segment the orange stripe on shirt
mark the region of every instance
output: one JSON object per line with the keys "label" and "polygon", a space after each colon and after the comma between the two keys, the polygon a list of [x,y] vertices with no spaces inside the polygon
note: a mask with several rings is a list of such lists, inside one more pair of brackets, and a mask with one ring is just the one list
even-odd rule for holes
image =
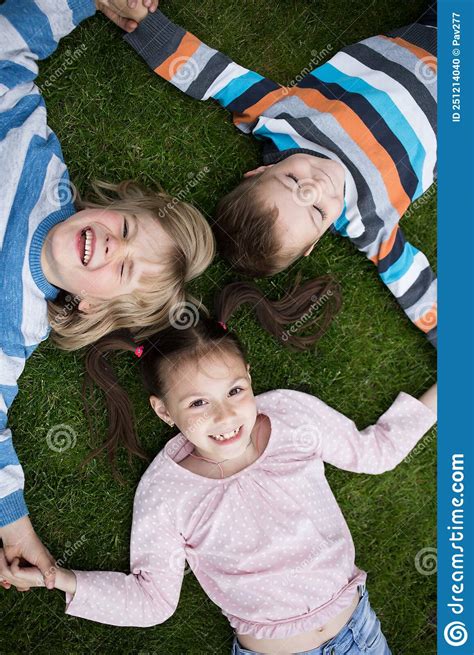
{"label": "orange stripe on shirt", "polygon": [[437,326],[437,303],[434,303],[431,308],[426,311],[421,317],[414,322],[416,326],[424,332],[427,333],[435,327]]}
{"label": "orange stripe on shirt", "polygon": [[396,209],[400,216],[405,212],[411,201],[401,183],[397,169],[392,159],[385,149],[375,138],[373,134],[356,113],[340,100],[328,99],[317,90],[294,87],[288,92],[298,97],[306,104],[320,111],[329,113],[337,120],[343,129],[368,157],[379,172],[382,178],[392,206]]}
{"label": "orange stripe on shirt", "polygon": [[176,51],[165,60],[161,65],[154,69],[154,72],[168,81],[170,81],[183,65],[187,63],[187,62],[198,49],[202,42],[196,37],[188,32],[183,37]]}
{"label": "orange stripe on shirt", "polygon": [[388,255],[391,251],[395,242],[399,227],[398,222],[393,229],[390,235],[386,241],[382,242],[378,253],[369,259],[376,265],[377,265],[379,261]]}
{"label": "orange stripe on shirt", "polygon": [[263,96],[258,102],[245,109],[245,113],[233,113],[233,122],[237,124],[244,123],[250,123],[257,120],[265,110],[283,98],[289,95],[288,88],[286,87],[281,87],[272,91]]}
{"label": "orange stripe on shirt", "polygon": [[433,55],[427,51],[407,41],[400,37],[391,38],[383,35],[379,35],[388,41],[394,42],[410,51],[413,54],[419,59],[422,60],[435,74],[437,71],[437,57]]}

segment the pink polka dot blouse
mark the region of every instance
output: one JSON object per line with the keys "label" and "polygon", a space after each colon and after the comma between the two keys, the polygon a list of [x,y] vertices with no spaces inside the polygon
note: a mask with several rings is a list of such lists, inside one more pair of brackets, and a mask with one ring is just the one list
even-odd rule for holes
{"label": "pink polka dot blouse", "polygon": [[177,607],[184,574],[191,568],[209,598],[219,607],[237,633],[262,638],[284,638],[320,627],[349,605],[358,584],[365,582],[366,574],[355,565],[354,545],[347,525],[324,475],[324,461],[347,471],[374,474],[382,473],[398,465],[437,419],[425,405],[403,391],[374,425],[360,431],[353,421],[312,395],[292,390],[275,390],[256,396],[257,409],[271,420],[271,433],[267,446],[257,459],[245,469],[223,479],[205,478],[180,466],[176,463],[193,451],[193,446],[181,433],[170,440],[154,460],[141,479],[135,496],[130,551],[130,574],[116,572],[76,571],[77,589],[75,595],[66,594],[66,614],[118,626],[152,626],[167,621]]}

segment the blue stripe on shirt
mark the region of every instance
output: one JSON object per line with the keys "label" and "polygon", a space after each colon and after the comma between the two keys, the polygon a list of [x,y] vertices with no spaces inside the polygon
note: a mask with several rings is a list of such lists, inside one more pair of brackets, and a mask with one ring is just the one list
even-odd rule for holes
{"label": "blue stripe on shirt", "polygon": [[300,148],[299,144],[288,134],[281,134],[273,132],[266,127],[264,124],[263,126],[253,131],[254,135],[259,138],[266,138],[271,140],[278,149],[278,150],[282,151],[294,148]]}
{"label": "blue stripe on shirt", "polygon": [[[6,428],[8,421],[7,415],[4,411],[0,410],[0,432],[3,432]],[[1,445],[1,441],[0,443]]]}
{"label": "blue stripe on shirt", "polygon": [[18,391],[18,385],[10,385],[0,384],[0,393],[4,398],[7,409],[10,407]]}
{"label": "blue stripe on shirt", "polygon": [[413,199],[418,197],[422,194],[421,179],[422,181],[423,164],[426,156],[426,152],[413,129],[388,94],[372,86],[357,76],[348,76],[327,62],[310,73],[311,75],[324,82],[334,82],[338,84],[349,92],[361,94],[383,118],[389,128],[398,139],[408,154],[409,159],[418,179],[418,184]]}
{"label": "blue stripe on shirt", "polygon": [[[21,2],[8,2],[8,19],[27,44],[31,52],[35,53],[40,59],[43,59],[58,46],[54,38],[48,18],[32,0],[21,0]],[[35,24],[35,31],[34,35],[30,37],[31,30],[24,29],[25,24]]]}
{"label": "blue stripe on shirt", "polygon": [[403,251],[399,259],[395,262],[384,272],[379,274],[383,281],[387,284],[397,281],[408,271],[413,262],[414,257],[419,251],[419,250],[407,242]]}
{"label": "blue stripe on shirt", "polygon": [[344,237],[348,237],[347,228],[348,224],[349,226],[349,221],[346,215],[346,204],[344,201],[344,207],[340,216],[336,220],[331,227],[334,227],[333,233],[335,231]]}
{"label": "blue stripe on shirt", "polygon": [[41,95],[34,93],[23,97],[18,101],[12,109],[0,113],[0,140],[4,140],[10,130],[21,127],[31,115],[40,105],[44,105],[44,101]]}
{"label": "blue stripe on shirt", "polygon": [[[24,340],[22,336],[23,306],[23,288],[22,269],[25,258],[26,245],[29,226],[27,220],[19,220],[19,216],[30,216],[37,202],[44,184],[44,178],[52,155],[51,148],[44,147],[46,140],[36,135],[31,139],[25,159],[16,194],[3,242],[2,265],[0,269],[0,286],[3,290],[5,304],[16,308],[8,317],[3,317],[0,321],[0,327],[10,343],[20,343]],[[8,325],[9,334],[6,334],[6,327],[4,322]]]}
{"label": "blue stripe on shirt", "polygon": [[36,76],[34,72],[23,66],[14,62],[4,60],[0,62],[0,83],[9,88],[22,84],[33,81]]}
{"label": "blue stripe on shirt", "polygon": [[225,87],[215,94],[214,93],[213,98],[219,101],[222,105],[226,107],[256,83],[264,79],[260,74],[250,71],[230,81]]}
{"label": "blue stripe on shirt", "polygon": [[29,514],[24,498],[22,490],[17,490],[5,497],[0,499],[0,527],[7,525]]}
{"label": "blue stripe on shirt", "polygon": [[10,465],[18,465],[19,463],[18,457],[14,449],[11,437],[7,439],[0,442],[0,469]]}

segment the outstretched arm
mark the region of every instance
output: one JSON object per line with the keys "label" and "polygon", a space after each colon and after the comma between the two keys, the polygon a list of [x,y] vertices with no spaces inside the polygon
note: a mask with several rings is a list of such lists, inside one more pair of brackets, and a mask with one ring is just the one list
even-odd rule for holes
{"label": "outstretched arm", "polygon": [[[34,82],[38,72],[37,61],[45,58],[54,52],[61,38],[73,30],[78,23],[95,12],[94,0],[49,0],[37,3],[32,0],[7,0],[0,8],[0,162],[3,186],[3,200],[0,204],[0,244],[3,251],[1,271],[5,276],[12,275],[11,269],[17,264],[6,254],[11,236],[9,231],[12,207],[19,205],[21,197],[31,193],[31,181],[27,178],[28,191],[21,187],[21,173],[26,157],[32,153],[33,145],[38,137],[51,145],[51,150],[57,153],[57,147],[47,126],[43,100]],[[12,326],[11,317],[2,312],[0,324],[0,536],[2,536],[1,528],[26,516],[27,510],[23,497],[24,477],[12,441],[12,436],[7,424],[7,413],[18,391],[17,381],[23,370],[25,361],[33,349],[31,343],[26,344],[21,325]],[[11,284],[6,276],[1,288],[9,289]],[[41,153],[46,150],[43,143]],[[22,217],[26,224],[28,217]]]}
{"label": "outstretched arm", "polygon": [[377,474],[393,469],[404,459],[417,443],[436,422],[436,402],[437,386],[435,385],[418,399],[404,392],[400,392],[390,408],[373,424],[360,431],[352,420],[315,397],[296,391],[290,392],[301,404],[300,419],[302,423],[298,430],[307,431],[305,442],[311,443],[311,449],[314,456],[339,468],[353,472]]}
{"label": "outstretched arm", "polygon": [[171,83],[179,89],[196,99],[205,100],[212,98],[231,112],[235,125],[242,131],[247,133],[252,131],[263,111],[285,95],[285,89],[278,84],[234,62],[230,58],[205,44],[194,35],[170,21],[160,10],[146,17],[135,31],[124,38],[157,74]]}
{"label": "outstretched arm", "polygon": [[[140,483],[135,498],[130,553],[130,573],[69,570],[56,566],[56,588],[66,592],[66,613],[75,616],[111,625],[122,626],[147,627],[163,623],[173,614],[178,603],[184,573],[185,555],[183,539],[174,527],[172,518],[165,504],[153,493],[153,484]],[[43,583],[39,570],[34,567],[21,566],[18,559],[12,563],[10,570],[4,573],[4,577],[9,583],[19,587],[42,587]]]}

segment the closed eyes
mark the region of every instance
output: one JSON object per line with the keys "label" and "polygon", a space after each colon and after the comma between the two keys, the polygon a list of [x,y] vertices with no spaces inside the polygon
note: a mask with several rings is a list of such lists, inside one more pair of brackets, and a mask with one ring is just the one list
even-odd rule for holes
{"label": "closed eyes", "polygon": [[[320,214],[323,221],[325,220],[327,216],[323,209],[318,206],[314,205],[312,205],[314,209],[316,209]],[[286,176],[287,177],[293,180],[298,186],[299,188],[299,181],[297,177],[291,173],[287,173]]]}
{"label": "closed eyes", "polygon": [[[126,218],[124,216],[123,230],[122,232],[123,238],[126,238],[128,234],[128,222]],[[123,277],[123,273],[125,264],[123,261],[121,268],[120,276],[121,278]]]}

